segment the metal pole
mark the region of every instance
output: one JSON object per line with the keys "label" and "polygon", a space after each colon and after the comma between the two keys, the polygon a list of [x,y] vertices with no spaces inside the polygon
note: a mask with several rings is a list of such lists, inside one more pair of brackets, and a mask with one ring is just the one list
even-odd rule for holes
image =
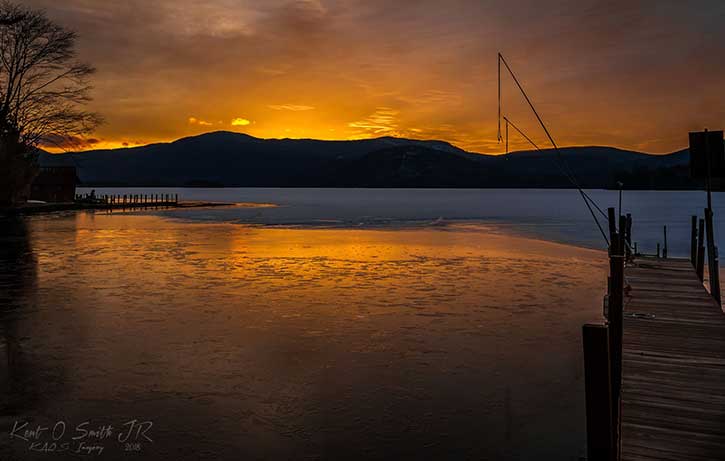
{"label": "metal pole", "polygon": [[506,150],[506,154],[510,153],[509,152],[509,131],[508,122],[506,119],[505,126],[505,134],[506,138],[505,142]]}
{"label": "metal pole", "polygon": [[665,225],[663,229],[664,229],[664,239],[663,254],[663,258],[667,259],[668,255],[667,235],[667,226]]}
{"label": "metal pole", "polygon": [[690,258],[691,264],[696,268],[697,262],[697,216],[692,215],[691,220],[691,239]]}

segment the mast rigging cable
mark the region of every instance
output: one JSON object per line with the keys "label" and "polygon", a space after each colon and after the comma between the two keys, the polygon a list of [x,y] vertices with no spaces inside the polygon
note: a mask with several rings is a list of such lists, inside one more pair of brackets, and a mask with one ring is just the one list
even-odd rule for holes
{"label": "mast rigging cable", "polygon": [[519,89],[547,136],[557,155],[558,165],[561,172],[579,192],[602,235],[609,247],[609,241],[591,205],[605,217],[608,216],[582,188],[576,180],[571,170],[568,165],[564,160],[558,146],[554,140],[545,124],[516,76],[500,52],[498,54],[498,141],[501,142],[501,119],[503,118],[506,123],[506,151],[508,154],[508,126],[509,124],[540,152],[542,150],[526,135],[507,118],[501,114],[501,63],[503,63]]}

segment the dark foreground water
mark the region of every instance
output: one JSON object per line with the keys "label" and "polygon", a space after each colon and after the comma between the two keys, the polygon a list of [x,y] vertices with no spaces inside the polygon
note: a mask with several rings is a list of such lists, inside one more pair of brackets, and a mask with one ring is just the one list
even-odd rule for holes
{"label": "dark foreground water", "polygon": [[[182,198],[275,205],[124,213],[65,213],[1,222],[0,237],[0,459],[191,459],[576,459],[584,454],[584,407],[580,331],[582,323],[599,320],[607,270],[605,256],[601,238],[577,195],[571,191],[486,191],[197,189],[180,191]],[[635,216],[634,237],[648,250],[661,240],[661,224],[669,224],[671,253],[686,254],[690,215],[702,206],[703,193],[625,193],[624,208]],[[603,207],[616,204],[616,192],[592,191]]]}

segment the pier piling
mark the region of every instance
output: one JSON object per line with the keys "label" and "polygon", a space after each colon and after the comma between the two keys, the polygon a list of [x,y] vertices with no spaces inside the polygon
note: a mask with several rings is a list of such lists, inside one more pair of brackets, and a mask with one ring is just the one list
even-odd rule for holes
{"label": "pier piling", "polygon": [[609,331],[607,325],[585,324],[583,328],[582,335],[583,340],[586,406],[587,451],[588,461],[611,461],[615,448],[614,428],[612,414],[612,400]]}

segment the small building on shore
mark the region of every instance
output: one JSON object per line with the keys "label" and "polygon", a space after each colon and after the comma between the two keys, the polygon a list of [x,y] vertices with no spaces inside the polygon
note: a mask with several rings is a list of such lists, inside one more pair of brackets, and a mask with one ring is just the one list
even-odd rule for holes
{"label": "small building on shore", "polygon": [[37,176],[31,185],[30,196],[30,200],[38,200],[48,202],[73,202],[75,198],[75,192],[78,179],[76,172],[76,168],[72,166],[55,166],[53,167],[41,167]]}

